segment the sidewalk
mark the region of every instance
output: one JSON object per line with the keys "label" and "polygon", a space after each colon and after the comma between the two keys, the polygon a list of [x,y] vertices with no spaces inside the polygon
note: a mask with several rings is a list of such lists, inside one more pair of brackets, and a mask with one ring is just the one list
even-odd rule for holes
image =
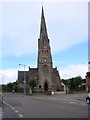
{"label": "sidewalk", "polygon": [[55,92],[55,95],[61,95],[71,97],[71,98],[76,99],[80,101],[85,101],[85,100],[87,96],[87,92],[83,93],[85,92],[81,93],[83,92],[79,93],[67,94],[63,91],[61,92]]}

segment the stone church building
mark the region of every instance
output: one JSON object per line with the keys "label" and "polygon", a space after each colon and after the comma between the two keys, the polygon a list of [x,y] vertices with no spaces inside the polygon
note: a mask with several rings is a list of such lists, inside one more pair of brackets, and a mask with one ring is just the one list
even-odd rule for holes
{"label": "stone church building", "polygon": [[57,69],[58,68],[53,68],[52,54],[51,53],[50,41],[48,37],[46,24],[45,20],[43,6],[42,9],[41,17],[40,32],[40,36],[38,40],[38,55],[37,64],[37,68],[30,68],[29,66],[29,71],[23,71],[18,71],[18,81],[20,86],[24,87],[24,72],[25,72],[25,77],[27,88],[28,86],[28,80],[35,79],[37,82],[36,91],[38,92],[43,91],[41,92],[45,91],[43,92],[48,91],[55,91],[62,90],[62,88],[59,72]]}

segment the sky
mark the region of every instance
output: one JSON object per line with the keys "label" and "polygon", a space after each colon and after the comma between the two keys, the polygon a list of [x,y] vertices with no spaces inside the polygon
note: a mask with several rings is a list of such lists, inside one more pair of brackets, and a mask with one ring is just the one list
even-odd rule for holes
{"label": "sky", "polygon": [[[47,2],[47,1],[36,1],[32,2],[27,0],[17,0],[13,0],[13,3],[9,0],[7,2],[4,0],[0,2],[0,54],[0,83],[6,84],[10,82],[13,82],[17,80],[17,71],[20,70],[24,70],[24,66],[23,65],[25,65],[25,70],[28,70],[28,66],[33,67],[37,67],[38,45],[38,41],[40,32],[41,12],[42,5],[43,5],[46,23],[48,34],[50,41],[51,50],[53,62],[53,67],[57,67],[58,70],[60,75],[61,79],[66,79],[80,75],[83,78],[85,78],[86,73],[88,70],[88,1],[86,0],[74,1],[70,0],[70,1],[66,0],[62,2],[63,1],[53,1],[51,0]],[[22,66],[19,66],[19,64],[22,64]]]}

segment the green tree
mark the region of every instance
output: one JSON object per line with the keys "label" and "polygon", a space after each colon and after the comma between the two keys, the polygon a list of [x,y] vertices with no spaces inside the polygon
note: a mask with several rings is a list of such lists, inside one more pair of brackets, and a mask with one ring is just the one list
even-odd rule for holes
{"label": "green tree", "polygon": [[83,90],[79,87],[82,83],[86,83],[85,82],[84,78],[83,80],[81,76],[77,76],[77,77],[70,78],[66,80],[62,79],[62,82],[67,86],[69,86],[67,87],[71,90],[69,91],[72,92],[76,90]]}
{"label": "green tree", "polygon": [[15,91],[16,93],[17,91],[17,81],[12,83],[12,87]]}
{"label": "green tree", "polygon": [[62,79],[62,82],[66,85],[68,85],[68,80]]}
{"label": "green tree", "polygon": [[32,92],[34,92],[34,86],[35,88],[37,83],[35,79],[30,79],[28,83],[29,83],[29,85],[31,88]]}
{"label": "green tree", "polygon": [[13,89],[13,84],[11,82],[6,85],[7,91],[7,92],[11,92]]}

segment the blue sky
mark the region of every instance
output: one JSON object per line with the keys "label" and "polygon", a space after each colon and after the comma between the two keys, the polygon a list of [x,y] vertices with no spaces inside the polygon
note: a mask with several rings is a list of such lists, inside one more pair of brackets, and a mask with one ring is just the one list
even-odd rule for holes
{"label": "blue sky", "polygon": [[[80,44],[70,48],[66,51],[61,52],[52,54],[53,57],[54,67],[57,66],[60,68],[61,67],[66,66],[72,64],[76,64],[80,63],[83,64],[87,61],[88,57],[87,55],[88,49],[87,45],[88,46],[87,42],[84,42]],[[22,64],[26,63],[27,67],[29,65],[33,67],[32,64],[36,67],[37,65],[37,53],[33,54],[29,55],[31,56],[27,55],[24,55],[19,57],[9,56],[3,57],[2,61],[3,63],[3,69],[14,68],[12,67],[16,68],[18,67],[18,63],[24,63]],[[59,59],[60,61],[57,63],[57,62]],[[25,60],[24,58],[25,56]]]}
{"label": "blue sky", "polygon": [[[53,61],[53,66],[58,68],[60,75],[62,79],[64,78],[66,79],[70,77],[74,77],[80,75],[84,77],[86,73],[88,68],[87,64],[88,60],[88,2],[43,2],[44,11],[45,15],[46,22],[48,34],[50,41],[52,55]],[[37,51],[38,41],[40,30],[41,11],[42,3],[40,2],[18,2],[14,3],[8,2],[2,2],[4,3],[0,3],[0,9],[1,13],[0,14],[2,18],[0,21],[1,22],[0,27],[0,31],[2,35],[0,33],[0,37],[2,44],[0,54],[1,55],[2,53],[2,56],[0,56],[0,61],[2,61],[2,64],[0,64],[0,71],[3,75],[3,82],[6,83],[15,81],[17,78],[17,70],[23,70],[23,65],[22,67],[18,65],[19,63],[27,65],[26,66],[26,70],[28,70],[28,66],[33,67],[37,67]]]}

